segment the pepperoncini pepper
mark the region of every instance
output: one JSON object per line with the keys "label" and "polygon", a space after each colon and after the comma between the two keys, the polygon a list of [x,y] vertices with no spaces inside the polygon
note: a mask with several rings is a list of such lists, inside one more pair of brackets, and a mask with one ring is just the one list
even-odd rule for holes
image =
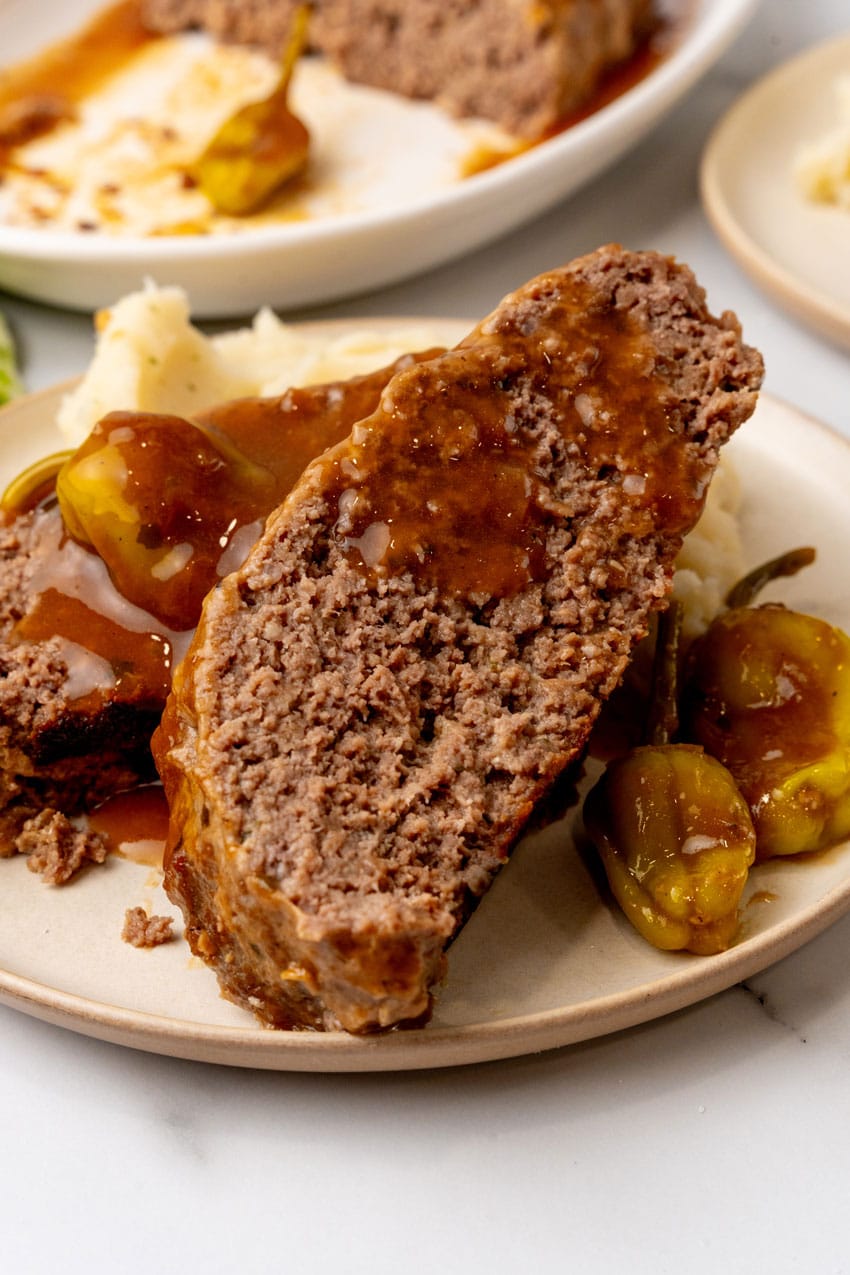
{"label": "pepperoncini pepper", "polygon": [[601,856],[611,889],[625,914],[642,936],[658,948],[708,954],[725,950],[734,939],[738,926],[738,906],[755,853],[755,838],[748,808],[725,767],[695,746],[670,744],[642,746],[610,764],[585,803],[585,825]]}
{"label": "pepperoncini pepper", "polygon": [[127,599],[178,631],[195,626],[203,598],[223,572],[228,550],[245,528],[257,524],[248,542],[252,542],[279,493],[275,475],[245,455],[225,437],[214,437],[183,418],[114,411],[101,419],[86,440],[61,466],[55,483],[59,506],[68,535],[101,556],[117,589]]}
{"label": "pepperoncini pepper", "polygon": [[295,11],[291,32],[283,52],[278,82],[272,92],[262,99],[244,106],[223,123],[196,162],[193,174],[203,192],[218,211],[235,216],[244,216],[256,211],[283,185],[303,169],[309,158],[310,132],[289,107],[289,87],[294,68],[306,42],[310,4],[301,4]]}
{"label": "pepperoncini pepper", "polygon": [[749,605],[763,583],[779,574],[787,575],[813,559],[814,551],[806,550],[777,559],[746,579],[729,597],[730,605],[694,644],[689,655],[683,699],[683,715],[688,735],[729,768],[749,805],[756,830],[758,859],[816,851],[850,836],[850,637],[824,620],[775,604]]}
{"label": "pepperoncini pepper", "polygon": [[629,920],[643,937],[659,949],[709,954],[723,951],[733,942],[738,928],[738,907],[755,854],[755,835],[749,809],[727,768],[697,746],[669,742],[676,727],[675,690],[680,610],[674,605],[660,624],[653,697],[655,706],[647,731],[650,742],[611,762],[586,799],[584,811],[585,828],[600,854],[612,892]]}

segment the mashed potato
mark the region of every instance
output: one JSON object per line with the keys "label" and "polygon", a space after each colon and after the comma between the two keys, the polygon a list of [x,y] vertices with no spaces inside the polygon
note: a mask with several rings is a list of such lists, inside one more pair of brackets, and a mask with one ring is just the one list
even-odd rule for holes
{"label": "mashed potato", "polygon": [[710,487],[705,509],[698,524],[686,539],[678,559],[674,583],[674,596],[680,600],[684,608],[683,629],[686,640],[704,630],[723,605],[728,590],[745,574],[746,568],[741,537],[739,515],[741,503],[741,489],[738,475],[727,455],[722,455],[720,464]]}
{"label": "mashed potato", "polygon": [[[361,329],[348,328],[336,336],[318,328],[311,330],[284,324],[268,309],[260,310],[250,327],[209,337],[192,325],[187,297],[180,288],[151,286],[127,296],[98,317],[95,355],[80,384],[63,400],[57,421],[70,446],[79,446],[99,418],[110,410],[140,410],[190,415],[223,400],[249,395],[276,395],[289,387],[345,379],[387,364],[408,351],[457,342],[470,325],[460,321]],[[728,458],[724,458],[711,486],[704,516],[686,541],[678,562],[674,591],[685,605],[685,636],[701,631],[722,605],[726,591],[745,571],[739,526],[740,487]]]}
{"label": "mashed potato", "polygon": [[413,324],[400,322],[397,329],[348,328],[339,335],[329,335],[328,329],[311,331],[284,324],[268,309],[260,310],[250,327],[208,337],[192,324],[187,296],[180,288],[148,285],[142,291],[130,294],[96,317],[97,337],[94,357],[80,384],[62,402],[57,423],[72,448],[83,442],[99,418],[109,410],[139,410],[189,415],[227,399],[253,395],[277,395],[290,387],[345,379],[390,363],[406,352],[457,342],[469,326],[459,321]]}
{"label": "mashed potato", "polygon": [[850,75],[842,75],[835,81],[835,94],[838,109],[835,127],[822,137],[804,146],[797,152],[794,162],[794,176],[799,189],[808,198],[815,202],[831,204],[850,210]]}

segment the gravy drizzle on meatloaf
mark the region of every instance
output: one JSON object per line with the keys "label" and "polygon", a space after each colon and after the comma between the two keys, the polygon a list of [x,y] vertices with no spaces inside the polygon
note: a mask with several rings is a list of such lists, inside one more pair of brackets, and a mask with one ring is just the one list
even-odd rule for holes
{"label": "gravy drizzle on meatloaf", "polygon": [[[414,376],[397,375],[371,419],[357,426],[348,445],[327,460],[327,484],[340,487],[336,531],[370,571],[380,575],[407,570],[445,591],[467,597],[482,594],[493,600],[512,595],[550,574],[549,529],[556,522],[565,530],[580,511],[574,490],[565,497],[557,488],[564,468],[579,468],[582,478],[595,474],[599,486],[581,491],[581,502],[591,502],[610,485],[622,484],[630,495],[620,535],[675,534],[691,526],[697,459],[678,445],[672,390],[652,373],[656,355],[629,312],[599,308],[590,288],[573,280],[546,298],[546,322],[535,321],[533,354],[524,327],[529,311],[519,307]],[[539,419],[535,427],[523,426],[532,413]]]}
{"label": "gravy drizzle on meatloaf", "polygon": [[763,368],[758,354],[743,344],[735,316],[712,317],[691,272],[665,257],[608,247],[539,278],[510,296],[455,350],[395,377],[375,413],[308,469],[243,566],[207,598],[193,645],[179,669],[154,748],[171,806],[165,888],[184,911],[190,945],[214,968],[225,992],[270,1024],[368,1031],[422,1018],[444,968],[444,950],[504,862],[534,807],[567,765],[580,756],[602,702],[617,684],[652,612],[665,605],[682,536],[698,519],[721,445],[753,408]]}

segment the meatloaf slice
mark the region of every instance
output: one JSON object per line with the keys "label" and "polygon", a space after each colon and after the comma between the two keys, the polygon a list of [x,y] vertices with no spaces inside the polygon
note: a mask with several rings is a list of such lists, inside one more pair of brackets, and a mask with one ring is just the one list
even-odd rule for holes
{"label": "meatloaf slice", "polygon": [[[523,137],[537,137],[592,94],[604,71],[629,57],[649,28],[653,0],[316,0],[311,21],[311,44],[334,61],[349,80],[394,91],[412,98],[435,99],[454,115],[484,117]],[[203,26],[219,38],[262,45],[277,54],[286,38],[298,0],[145,0],[145,20],[156,30],[178,30],[188,26]]]}
{"label": "meatloaf slice", "polygon": [[617,684],[654,611],[664,606],[681,537],[697,522],[722,442],[752,412],[763,369],[759,355],[743,344],[735,316],[712,317],[691,271],[663,256],[608,247],[534,280],[509,297],[454,350],[393,377],[376,411],[308,469],[242,567],[208,596],[190,653],[179,669],[153,749],[172,806],[165,886],[185,915],[190,944],[214,969],[226,994],[272,1025],[367,1031],[422,1018],[444,969],[444,950],[505,860],[536,803],[583,748],[602,702]]}
{"label": "meatloaf slice", "polygon": [[[14,852],[27,822],[52,809],[73,816],[132,784],[157,777],[150,752],[150,737],[160,717],[166,693],[165,672],[157,651],[144,680],[133,675],[131,654],[142,654],[145,634],[125,634],[126,663],[120,670],[89,648],[55,635],[65,616],[72,614],[80,628],[94,635],[110,621],[91,610],[95,597],[112,594],[102,562],[66,538],[56,505],[25,512],[0,529],[0,857]],[[136,624],[134,610],[118,597],[112,615],[126,626]],[[168,633],[160,627],[161,643],[151,638],[150,651],[167,650]]]}
{"label": "meatloaf slice", "polygon": [[538,137],[591,96],[605,70],[631,56],[647,27],[651,6],[648,0],[397,0],[322,0],[315,22],[316,41],[349,80],[391,90],[413,98],[435,99],[450,113],[461,117],[478,116],[497,122],[509,132],[527,138]]}

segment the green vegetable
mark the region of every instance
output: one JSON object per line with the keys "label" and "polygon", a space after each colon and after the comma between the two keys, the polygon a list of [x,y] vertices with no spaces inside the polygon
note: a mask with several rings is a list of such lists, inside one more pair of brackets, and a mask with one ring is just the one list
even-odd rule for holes
{"label": "green vegetable", "polygon": [[23,386],[18,369],[14,341],[10,330],[4,318],[0,314],[0,405],[4,404],[22,392]]}

